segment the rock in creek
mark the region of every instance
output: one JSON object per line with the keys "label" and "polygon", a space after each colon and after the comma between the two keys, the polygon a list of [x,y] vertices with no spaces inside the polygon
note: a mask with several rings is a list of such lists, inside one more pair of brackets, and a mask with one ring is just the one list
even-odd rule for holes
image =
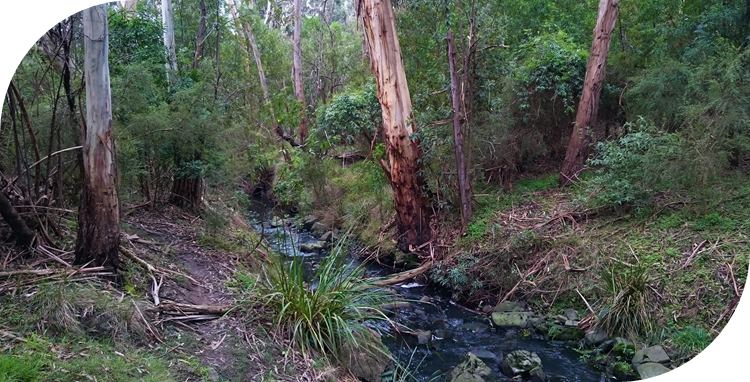
{"label": "rock in creek", "polygon": [[340,357],[346,368],[356,377],[367,382],[380,382],[382,375],[393,367],[389,352],[382,342],[379,335],[373,332],[369,332],[360,336],[364,337],[359,339],[356,345],[349,343],[344,344],[341,348],[340,353]]}
{"label": "rock in creek", "polygon": [[304,252],[317,252],[322,250],[326,247],[326,243],[323,241],[312,241],[314,242],[304,243],[300,244],[300,250]]}
{"label": "rock in creek", "polygon": [[416,329],[415,334],[420,345],[425,345],[429,343],[431,341],[432,337],[432,332],[428,330],[417,330]]}
{"label": "rock in creek", "polygon": [[320,240],[325,242],[329,242],[333,241],[333,237],[334,235],[332,231],[328,231],[321,236],[320,235]]}
{"label": "rock in creek", "polygon": [[503,360],[502,365],[502,370],[507,376],[514,377],[520,375],[535,381],[542,381],[546,380],[542,368],[542,363],[540,357],[535,353],[524,350],[516,350],[506,355]]}
{"label": "rock in creek", "polygon": [[636,366],[642,363],[665,363],[670,361],[670,358],[662,347],[658,345],[643,349],[636,351],[636,352],[632,360],[633,365]]}
{"label": "rock in creek", "polygon": [[670,369],[659,363],[654,363],[648,362],[650,363],[646,363],[640,364],[636,366],[636,370],[641,379],[646,379],[650,378],[667,373]]}
{"label": "rock in creek", "polygon": [[303,227],[307,229],[311,229],[312,227],[318,220],[314,215],[309,215],[305,217],[304,217],[302,221]]}
{"label": "rock in creek", "polygon": [[462,328],[472,332],[475,333],[483,333],[488,331],[489,327],[487,324],[481,322],[473,321],[468,321],[470,322],[465,322],[462,326]]}
{"label": "rock in creek", "polygon": [[524,304],[518,302],[512,301],[504,301],[499,303],[494,307],[493,312],[524,312],[528,310]]}
{"label": "rock in creek", "polygon": [[530,322],[533,312],[496,312],[498,311],[492,313],[492,320],[495,326],[502,327],[502,328],[519,327],[524,328],[529,326]]}
{"label": "rock in creek", "polygon": [[319,237],[329,231],[327,227],[323,224],[319,222],[314,222],[316,223],[313,223],[310,229],[313,234]]}
{"label": "rock in creek", "polygon": [[550,339],[558,341],[577,341],[584,338],[584,332],[576,326],[568,326],[553,324],[548,329],[548,333]]}
{"label": "rock in creek", "polygon": [[270,225],[273,227],[282,227],[286,225],[286,220],[277,216],[273,216],[273,217],[270,222]]}
{"label": "rock in creek", "polygon": [[472,353],[468,353],[464,361],[452,370],[449,381],[452,382],[485,382],[487,377],[491,376],[491,370],[482,360]]}
{"label": "rock in creek", "polygon": [[483,360],[488,361],[500,363],[502,360],[502,355],[487,350],[479,349],[472,349],[471,352],[479,358]]}
{"label": "rock in creek", "polygon": [[589,346],[596,346],[603,343],[608,340],[608,335],[604,329],[598,327],[588,330],[585,334],[584,343]]}

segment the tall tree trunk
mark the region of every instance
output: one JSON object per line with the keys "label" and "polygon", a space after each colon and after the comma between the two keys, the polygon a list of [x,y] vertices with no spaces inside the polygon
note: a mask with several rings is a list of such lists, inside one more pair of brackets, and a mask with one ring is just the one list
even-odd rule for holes
{"label": "tall tree trunk", "polygon": [[382,111],[383,128],[388,162],[384,164],[393,191],[397,215],[398,241],[400,249],[408,251],[410,247],[422,244],[430,239],[429,212],[426,202],[422,194],[422,181],[419,174],[420,151],[417,142],[412,140],[411,136],[415,129],[409,90],[401,57],[401,52],[396,31],[393,10],[390,0],[360,0],[358,7],[358,14],[362,21],[364,34],[370,60],[371,69],[376,79],[377,87],[377,94]]}
{"label": "tall tree trunk", "polygon": [[173,11],[172,0],[161,0],[161,11],[163,27],[163,39],[166,52],[166,69],[167,79],[170,85],[175,85],[177,78],[177,73],[178,69],[177,64],[175,39],[174,32]]}
{"label": "tall tree trunk", "polygon": [[75,263],[80,264],[92,263],[117,269],[119,265],[118,251],[120,238],[119,227],[119,208],[116,181],[115,145],[112,127],[112,111],[108,56],[107,5],[100,5],[83,10],[84,62],[86,101],[86,126],[83,132],[83,166],[84,178],[79,211]]}
{"label": "tall tree trunk", "polygon": [[5,194],[5,193],[0,190],[0,214],[11,229],[17,245],[21,247],[27,247],[31,245],[35,237],[34,233],[28,226],[21,216],[17,212]]}
{"label": "tall tree trunk", "polygon": [[612,34],[617,18],[619,4],[619,0],[600,0],[599,8],[596,26],[593,32],[594,36],[588,61],[582,94],[578,106],[575,123],[560,172],[560,184],[565,185],[570,184],[582,169],[589,154],[591,141],[591,130],[596,120],[600,95],[606,72],[606,62]]}
{"label": "tall tree trunk", "polygon": [[455,63],[456,59],[456,49],[452,31],[449,29],[447,33],[447,52],[450,76],[451,89],[452,114],[454,137],[454,147],[456,163],[458,183],[458,189],[460,197],[462,229],[466,229],[473,213],[472,208],[472,201],[470,181],[467,170],[466,159],[464,153],[464,144],[462,128],[462,115],[461,100],[458,76]]}
{"label": "tall tree trunk", "polygon": [[192,64],[192,68],[194,69],[198,68],[203,57],[203,52],[207,35],[207,27],[206,23],[207,17],[207,13],[205,0],[199,0],[199,6],[200,18],[198,30],[196,36],[196,45]]}
{"label": "tall tree trunk", "polygon": [[295,95],[301,106],[299,130],[298,131],[300,145],[304,143],[308,134],[306,108],[302,76],[302,64],[301,41],[301,0],[294,0],[294,22],[293,45],[293,76]]}

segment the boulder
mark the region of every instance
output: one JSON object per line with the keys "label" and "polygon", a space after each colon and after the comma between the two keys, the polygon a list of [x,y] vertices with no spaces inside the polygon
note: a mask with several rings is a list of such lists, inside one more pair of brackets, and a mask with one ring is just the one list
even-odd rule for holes
{"label": "boulder", "polygon": [[593,328],[595,329],[591,329],[586,332],[584,338],[584,343],[589,346],[596,346],[601,344],[605,342],[608,338],[608,334],[604,329],[597,327]]}
{"label": "boulder", "polygon": [[429,343],[431,341],[432,337],[432,332],[428,330],[417,330],[416,329],[415,334],[420,345],[425,345]]}
{"label": "boulder", "polygon": [[532,312],[499,312],[497,311],[492,313],[492,321],[494,324],[496,326],[504,328],[516,327],[527,328],[530,324],[530,320],[532,316]]}
{"label": "boulder", "polygon": [[332,231],[328,231],[321,236],[320,235],[320,240],[325,242],[329,242],[333,241],[333,233]]}
{"label": "boulder", "polygon": [[524,304],[518,302],[512,301],[504,301],[499,303],[494,307],[493,312],[523,312],[527,310]]}
{"label": "boulder", "polygon": [[270,225],[273,227],[282,227],[286,225],[286,224],[285,220],[277,216],[273,216],[270,222]]}
{"label": "boulder", "polygon": [[527,380],[530,382],[546,382],[547,378],[545,373],[541,367],[531,370],[528,374]]}
{"label": "boulder", "polygon": [[502,355],[486,350],[480,349],[473,349],[472,348],[471,353],[475,355],[479,358],[486,361],[497,362],[499,362],[498,363],[502,361]]}
{"label": "boulder", "polygon": [[323,224],[319,222],[315,221],[317,222],[313,223],[310,229],[312,233],[319,237],[329,231],[327,227]]}
{"label": "boulder", "polygon": [[468,353],[465,360],[454,368],[451,373],[449,381],[452,382],[485,382],[487,377],[491,376],[491,370],[482,360],[472,353]]}
{"label": "boulder", "polygon": [[302,223],[304,228],[309,229],[311,229],[314,223],[318,222],[318,219],[313,215],[307,215],[307,216],[303,218]]}
{"label": "boulder", "polygon": [[577,321],[579,320],[579,316],[577,311],[574,309],[567,309],[564,311],[564,315],[567,319],[568,320],[573,321]]}
{"label": "boulder", "polygon": [[537,354],[526,350],[516,350],[506,355],[503,360],[502,365],[502,371],[508,376],[513,377],[519,375],[529,376],[534,369],[542,369],[542,364],[541,360]]}
{"label": "boulder", "polygon": [[326,243],[322,241],[315,241],[311,242],[305,243],[300,244],[300,250],[304,252],[317,252],[322,250],[326,247]]}
{"label": "boulder", "polygon": [[341,348],[339,356],[342,363],[355,377],[367,382],[380,382],[383,374],[392,368],[393,365],[389,351],[383,344],[378,334],[373,332],[362,333],[356,344],[346,342]]}
{"label": "boulder", "polygon": [[489,327],[487,324],[481,322],[473,321],[463,323],[462,328],[470,331],[474,333],[483,333],[488,331]]}
{"label": "boulder", "polygon": [[643,363],[665,363],[670,361],[670,358],[662,347],[658,345],[653,346],[636,351],[634,356],[632,360],[633,365],[637,365]]}
{"label": "boulder", "polygon": [[650,378],[667,373],[670,369],[659,363],[647,362],[649,363],[643,363],[636,366],[636,370],[641,379],[646,379]]}
{"label": "boulder", "polygon": [[554,324],[549,327],[547,335],[551,338],[549,339],[560,341],[577,341],[584,338],[584,332],[576,326],[565,326]]}

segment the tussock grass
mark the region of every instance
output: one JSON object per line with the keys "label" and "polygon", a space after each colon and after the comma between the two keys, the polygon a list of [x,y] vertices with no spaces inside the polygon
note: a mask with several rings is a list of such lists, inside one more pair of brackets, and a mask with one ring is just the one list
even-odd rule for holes
{"label": "tussock grass", "polygon": [[649,298],[649,278],[645,267],[637,267],[618,274],[615,270],[611,269],[607,278],[609,282],[609,290],[612,296],[610,301],[605,301],[600,311],[601,315],[598,325],[610,334],[624,334],[634,337],[650,332],[652,328],[651,305]]}
{"label": "tussock grass", "polygon": [[393,296],[384,290],[373,287],[364,277],[364,268],[354,267],[347,263],[340,243],[327,258],[323,260],[310,282],[306,281],[302,261],[298,256],[290,260],[278,256],[274,257],[264,271],[258,286],[265,304],[274,314],[276,326],[282,330],[303,353],[315,351],[335,360],[345,345],[364,346],[361,342],[363,338],[372,338],[365,334],[371,330],[364,325],[367,320],[388,320],[379,307],[386,302],[392,302]]}

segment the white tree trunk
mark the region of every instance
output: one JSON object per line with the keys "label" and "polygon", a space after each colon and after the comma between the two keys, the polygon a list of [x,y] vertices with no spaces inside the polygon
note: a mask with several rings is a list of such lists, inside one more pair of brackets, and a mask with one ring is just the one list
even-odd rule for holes
{"label": "white tree trunk", "polygon": [[173,8],[171,0],[161,0],[161,10],[163,26],[163,37],[166,54],[166,66],[168,83],[175,84],[178,69],[177,64],[173,16]]}
{"label": "white tree trunk", "polygon": [[84,178],[79,213],[79,223],[75,263],[82,264],[92,261],[98,265],[110,266],[117,269],[118,265],[119,235],[119,208],[116,181],[115,143],[112,128],[112,111],[110,82],[108,60],[108,40],[107,5],[99,5],[83,11],[84,61],[86,100],[86,120],[85,129],[82,133]]}

